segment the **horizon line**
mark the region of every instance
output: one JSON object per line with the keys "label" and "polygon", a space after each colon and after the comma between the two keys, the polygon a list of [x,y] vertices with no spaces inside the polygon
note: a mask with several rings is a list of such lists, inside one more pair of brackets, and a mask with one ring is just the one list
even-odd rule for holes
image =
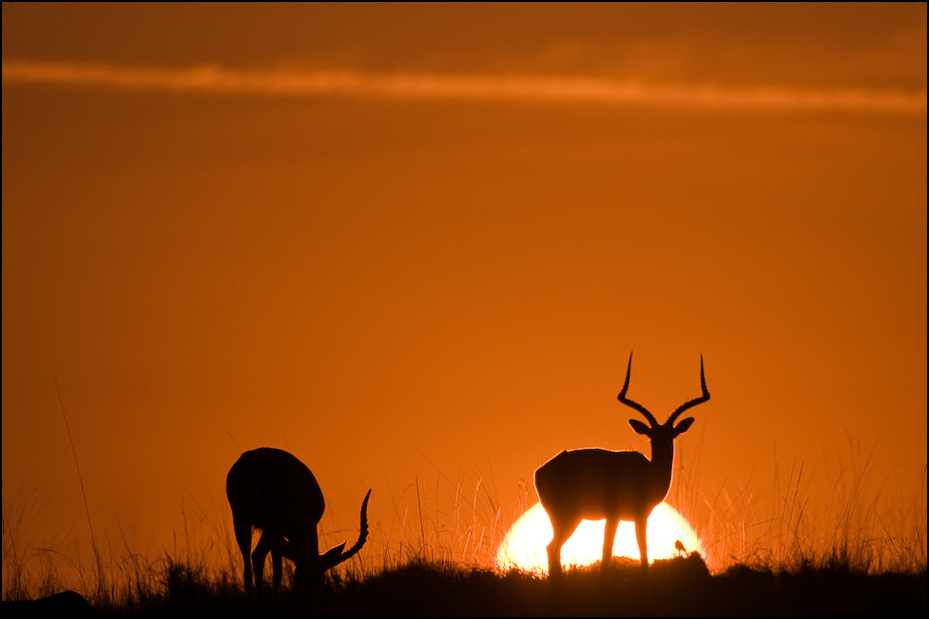
{"label": "horizon line", "polygon": [[731,87],[715,85],[658,84],[635,80],[621,80],[602,77],[470,74],[444,74],[403,72],[377,73],[351,70],[237,69],[207,63],[182,69],[168,67],[90,63],[4,61],[2,68],[3,83],[40,84],[138,91],[291,97],[349,96],[370,98],[447,101],[499,101],[504,102],[605,104],[659,107],[801,111],[845,111],[877,113],[925,114],[927,110],[927,90],[914,92],[901,89],[880,90],[856,88],[828,89],[799,88],[779,86]]}

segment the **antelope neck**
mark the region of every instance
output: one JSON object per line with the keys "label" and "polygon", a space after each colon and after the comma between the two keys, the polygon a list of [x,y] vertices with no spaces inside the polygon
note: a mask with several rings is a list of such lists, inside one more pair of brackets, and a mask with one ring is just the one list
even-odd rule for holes
{"label": "antelope neck", "polygon": [[651,440],[651,446],[652,450],[651,465],[650,469],[652,478],[657,481],[661,480],[665,488],[669,488],[671,479],[674,451],[673,440],[669,441],[661,441]]}

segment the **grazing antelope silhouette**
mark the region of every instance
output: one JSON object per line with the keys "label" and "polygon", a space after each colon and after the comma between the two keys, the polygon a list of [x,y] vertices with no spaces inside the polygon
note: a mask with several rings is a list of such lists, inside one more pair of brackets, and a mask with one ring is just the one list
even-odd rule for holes
{"label": "grazing antelope silhouette", "polygon": [[547,546],[550,576],[561,573],[561,548],[583,519],[594,520],[606,518],[601,569],[605,569],[610,560],[616,531],[620,520],[633,520],[643,569],[648,567],[646,532],[647,520],[654,507],[664,500],[671,483],[674,439],[691,428],[694,418],[686,418],[675,427],[673,422],[686,410],[710,399],[706,386],[701,355],[701,376],[702,396],[682,404],[662,425],[644,407],[626,397],[630,379],[632,358],[631,353],[624,386],[618,396],[619,401],[641,413],[650,424],[645,424],[635,418],[628,421],[634,431],[651,439],[652,460],[637,452],[618,452],[599,449],[585,449],[561,452],[536,470],[534,482],[539,498],[551,521],[553,532],[552,542]]}
{"label": "grazing antelope silhouette", "polygon": [[[262,588],[264,561],[270,551],[273,565],[272,596],[278,591],[282,573],[282,556],[290,559],[295,565],[294,582],[306,591],[314,592],[322,582],[325,572],[355,555],[365,543],[368,533],[367,506],[371,490],[362,503],[359,540],[347,551],[343,552],[344,542],[319,555],[317,527],[325,508],[322,492],[312,472],[291,453],[271,448],[260,448],[242,454],[227,474],[226,493],[232,510],[235,536],[243,557],[246,593],[251,597],[253,574],[259,596]],[[253,527],[262,531],[253,553],[251,548]]]}

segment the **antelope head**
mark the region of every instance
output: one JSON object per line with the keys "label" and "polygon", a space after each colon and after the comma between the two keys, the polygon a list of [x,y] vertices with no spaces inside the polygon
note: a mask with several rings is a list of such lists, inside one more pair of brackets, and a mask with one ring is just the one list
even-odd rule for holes
{"label": "antelope head", "polygon": [[673,456],[673,440],[688,430],[694,422],[694,418],[690,417],[684,419],[675,426],[675,421],[687,410],[710,399],[710,395],[706,386],[702,354],[700,358],[702,395],[683,404],[677,408],[663,424],[659,423],[655,417],[644,407],[626,396],[630,381],[632,357],[630,352],[625,381],[622,389],[618,396],[619,401],[642,414],[648,422],[648,425],[637,419],[629,419],[628,422],[635,432],[646,436],[651,440],[652,450],[652,457],[651,462],[653,466],[668,464],[669,470]]}

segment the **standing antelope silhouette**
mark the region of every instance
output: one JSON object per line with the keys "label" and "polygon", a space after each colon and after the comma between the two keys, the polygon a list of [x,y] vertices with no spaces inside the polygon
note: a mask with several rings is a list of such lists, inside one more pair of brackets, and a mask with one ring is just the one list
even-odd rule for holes
{"label": "standing antelope silhouette", "polygon": [[553,539],[547,547],[550,576],[561,573],[561,548],[583,519],[594,520],[606,518],[601,569],[605,569],[610,561],[616,531],[620,520],[633,520],[643,569],[648,567],[646,531],[647,520],[654,507],[665,499],[671,484],[674,439],[691,428],[694,418],[686,418],[674,427],[674,421],[686,410],[710,399],[706,386],[701,355],[701,377],[702,395],[678,407],[664,424],[660,424],[646,408],[626,397],[630,379],[632,358],[631,353],[624,386],[618,396],[619,401],[641,413],[648,420],[649,426],[634,418],[628,421],[633,430],[648,437],[651,441],[652,455],[651,461],[639,452],[618,452],[599,449],[585,449],[561,452],[536,470],[534,480],[539,498],[552,523]]}
{"label": "standing antelope silhouette", "polygon": [[[290,559],[295,565],[294,582],[306,591],[314,592],[322,582],[325,572],[355,555],[365,543],[368,534],[367,506],[371,491],[365,496],[361,509],[360,534],[357,543],[343,553],[344,542],[319,555],[317,527],[325,508],[322,492],[312,472],[291,453],[271,448],[260,448],[242,454],[229,471],[226,482],[226,493],[232,511],[235,536],[243,557],[245,586],[248,596],[252,596],[252,576],[259,596],[262,588],[264,562],[269,551],[273,557],[272,596],[276,595],[282,577],[282,556]],[[253,528],[261,530],[261,535],[253,553],[251,549]]]}

